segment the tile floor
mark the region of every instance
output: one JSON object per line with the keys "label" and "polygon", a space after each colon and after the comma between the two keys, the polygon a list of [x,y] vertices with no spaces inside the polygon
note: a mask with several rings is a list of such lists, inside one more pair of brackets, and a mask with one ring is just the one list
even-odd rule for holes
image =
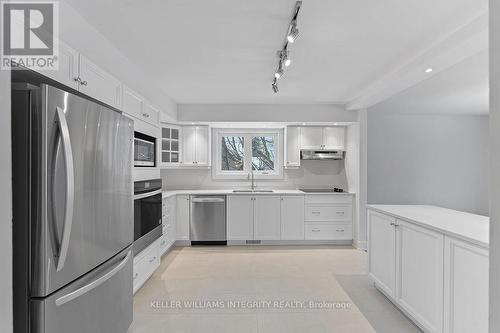
{"label": "tile floor", "polygon": [[[193,247],[175,248],[168,255],[164,256],[160,267],[150,279],[134,296],[134,320],[128,333],[199,332],[254,332],[265,333],[322,332],[351,333],[376,331],[336,279],[336,275],[342,275],[344,280],[347,275],[364,276],[367,272],[367,253],[348,247],[289,247],[265,246],[243,247]],[[321,309],[309,307],[311,301],[317,306],[330,307]]]}

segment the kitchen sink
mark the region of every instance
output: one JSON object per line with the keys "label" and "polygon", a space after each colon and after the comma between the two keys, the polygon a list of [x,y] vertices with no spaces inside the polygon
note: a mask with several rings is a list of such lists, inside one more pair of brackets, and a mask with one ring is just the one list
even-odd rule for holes
{"label": "kitchen sink", "polygon": [[272,193],[275,191],[273,190],[264,190],[266,189],[258,190],[243,189],[241,190],[233,190],[233,193]]}

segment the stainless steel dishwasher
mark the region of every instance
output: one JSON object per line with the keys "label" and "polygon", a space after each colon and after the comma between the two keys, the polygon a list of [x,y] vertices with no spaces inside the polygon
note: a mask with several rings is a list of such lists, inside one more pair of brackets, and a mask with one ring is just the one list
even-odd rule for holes
{"label": "stainless steel dishwasher", "polygon": [[226,230],[226,196],[222,195],[194,195],[190,197],[191,206],[190,211],[190,233],[191,245],[227,245]]}

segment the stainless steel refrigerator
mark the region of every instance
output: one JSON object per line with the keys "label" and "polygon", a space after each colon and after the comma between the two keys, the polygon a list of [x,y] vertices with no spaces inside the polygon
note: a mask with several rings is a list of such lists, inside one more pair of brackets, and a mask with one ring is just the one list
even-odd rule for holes
{"label": "stainless steel refrigerator", "polygon": [[133,194],[132,170],[133,152],[133,121],[114,110],[72,91],[37,82],[20,82],[12,82],[12,124],[14,217],[13,222],[14,257],[14,321],[16,333],[125,333],[131,323],[133,300],[132,290]]}

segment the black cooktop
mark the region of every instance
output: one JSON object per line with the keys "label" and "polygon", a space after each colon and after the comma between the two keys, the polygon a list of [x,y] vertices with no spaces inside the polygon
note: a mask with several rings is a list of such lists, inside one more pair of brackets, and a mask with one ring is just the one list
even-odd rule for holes
{"label": "black cooktop", "polygon": [[316,189],[310,188],[299,188],[299,190],[304,192],[307,193],[342,193],[344,192],[343,189],[335,188],[320,188]]}

